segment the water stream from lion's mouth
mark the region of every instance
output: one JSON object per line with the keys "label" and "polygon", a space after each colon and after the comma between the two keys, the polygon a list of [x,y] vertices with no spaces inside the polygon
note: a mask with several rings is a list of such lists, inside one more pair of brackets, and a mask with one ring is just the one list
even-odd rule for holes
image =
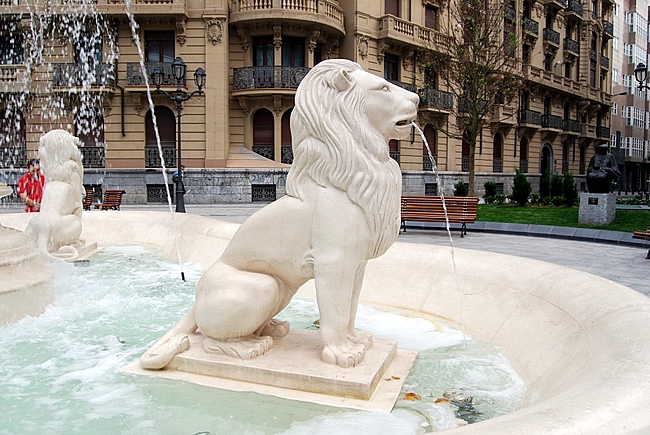
{"label": "water stream from lion's mouth", "polygon": [[429,156],[438,187],[438,194],[441,199],[445,216],[446,228],[450,245],[450,252],[458,296],[461,319],[461,330],[463,334],[465,345],[467,344],[465,337],[465,327],[464,312],[462,292],[460,287],[456,263],[455,259],[453,239],[450,227],[450,225],[444,194],[438,169],[436,160],[434,158],[427,140],[423,132],[415,121],[412,124],[423,140]]}

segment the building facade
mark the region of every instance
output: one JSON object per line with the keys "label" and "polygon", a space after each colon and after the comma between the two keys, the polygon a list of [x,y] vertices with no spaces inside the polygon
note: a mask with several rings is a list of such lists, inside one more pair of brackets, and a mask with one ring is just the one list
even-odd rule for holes
{"label": "building facade", "polygon": [[[176,165],[177,112],[175,104],[146,83],[155,66],[164,69],[163,90],[176,91],[170,63],[180,56],[188,66],[182,90],[196,91],[191,74],[200,66],[207,74],[205,92],[182,104],[182,161],[187,167],[187,203],[268,201],[284,194],[284,181],[292,160],[289,120],[297,85],[313,65],[328,58],[348,58],[361,64],[364,69],[420,94],[419,123],[441,175],[441,182],[433,175],[431,158],[415,129],[410,139],[390,142],[390,152],[403,169],[404,195],[452,194],[455,182],[467,181],[469,164],[468,144],[448,134],[455,124],[455,97],[436,80],[436,72],[425,69],[417,60],[420,49],[438,50],[454,25],[450,21],[449,2],[442,0],[169,0],[98,0],[88,3],[15,1],[0,5],[2,18],[0,80],[0,107],[4,114],[0,123],[0,179],[15,185],[27,158],[36,157],[39,135],[53,128],[65,128],[80,137],[86,170],[85,184],[96,189],[126,189],[125,203],[159,202],[165,199],[165,182],[161,174],[161,153],[170,173]],[[520,41],[512,55],[526,86],[517,97],[491,109],[480,137],[475,158],[477,195],[482,193],[484,181],[493,180],[504,194],[510,194],[515,167],[522,169],[536,186],[542,173],[571,172],[583,188],[586,167],[596,145],[610,141],[612,39],[614,35],[614,4],[612,0],[517,0],[504,2],[503,27]]]}

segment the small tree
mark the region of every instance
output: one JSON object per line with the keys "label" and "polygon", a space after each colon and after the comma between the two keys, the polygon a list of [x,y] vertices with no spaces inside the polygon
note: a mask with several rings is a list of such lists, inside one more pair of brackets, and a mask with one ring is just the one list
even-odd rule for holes
{"label": "small tree", "polygon": [[532,191],[532,185],[525,174],[516,167],[516,174],[514,178],[514,181],[512,197],[515,202],[521,206],[525,206]]}
{"label": "small tree", "polygon": [[553,174],[551,177],[550,184],[550,194],[551,198],[553,198],[564,195],[563,194],[563,185],[562,176],[561,176],[557,174]]}
{"label": "small tree", "polygon": [[574,206],[577,202],[579,196],[578,191],[574,178],[572,174],[568,172],[563,175],[562,184],[563,195],[565,200],[565,204],[569,207]]}
{"label": "small tree", "polygon": [[484,196],[485,202],[489,204],[493,202],[497,194],[496,185],[497,184],[493,181],[491,180],[484,182],[484,186],[485,194]]}
{"label": "small tree", "polygon": [[550,176],[549,172],[545,170],[542,175],[540,180],[540,184],[539,193],[541,198],[547,198],[551,196],[550,180]]}
{"label": "small tree", "polygon": [[468,196],[468,188],[466,184],[462,181],[460,181],[455,184],[454,185],[454,196]]}

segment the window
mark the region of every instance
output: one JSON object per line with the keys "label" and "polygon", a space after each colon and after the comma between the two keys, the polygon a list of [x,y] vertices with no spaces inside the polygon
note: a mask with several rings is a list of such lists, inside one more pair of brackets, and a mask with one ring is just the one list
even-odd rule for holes
{"label": "window", "polygon": [[611,114],[613,115],[617,115],[618,113],[618,103],[614,102],[613,102],[611,110]]}
{"label": "window", "polygon": [[386,54],[384,60],[384,77],[386,80],[399,81],[399,60],[398,56],[393,55],[389,54]]}
{"label": "window", "polygon": [[7,65],[18,65],[24,63],[24,44],[22,35],[18,34],[14,35],[0,35],[0,64]]}
{"label": "window", "polygon": [[549,53],[545,53],[543,62],[545,71],[551,72],[552,71],[553,61],[553,55]]}
{"label": "window", "polygon": [[146,62],[159,62],[172,63],[175,57],[174,46],[174,31],[164,31],[162,32],[145,32],[145,58]]}
{"label": "window", "polygon": [[304,40],[297,38],[292,38],[284,37],[282,41],[282,66],[286,66],[303,67],[305,63],[304,62]]}
{"label": "window", "polygon": [[[164,106],[155,106],[156,123],[158,128],[165,166],[170,167],[174,166],[176,162],[175,157],[176,124],[174,114],[171,109]],[[157,168],[161,167],[160,154],[153,123],[152,113],[150,109],[145,116],[145,168]]]}
{"label": "window", "polygon": [[103,146],[104,142],[104,121],[102,113],[99,109],[93,108],[94,109],[82,111],[75,116],[75,132],[80,141],[86,146]]}
{"label": "window", "polygon": [[438,30],[438,8],[430,5],[425,5],[425,27],[433,29]]}
{"label": "window", "polygon": [[293,160],[292,143],[292,139],[290,125],[290,120],[292,109],[288,109],[283,115],[281,121],[281,162],[287,164],[292,164]]}
{"label": "window", "polygon": [[522,50],[522,62],[525,66],[526,65],[530,64],[531,53],[531,49],[530,45],[523,45]]}
{"label": "window", "polygon": [[613,69],[612,72],[612,80],[614,83],[618,83],[618,81],[619,71],[617,69]]}
{"label": "window", "polygon": [[254,66],[274,66],[274,47],[273,42],[271,38],[267,37],[268,38],[254,38],[253,51],[254,56],[253,61]]}
{"label": "window", "polygon": [[274,160],[274,116],[268,109],[260,109],[253,115],[253,143],[252,150],[257,153],[271,160]]}
{"label": "window", "polygon": [[393,16],[399,17],[399,0],[385,0],[385,14],[395,15]]}
{"label": "window", "polygon": [[102,39],[101,34],[86,32],[80,32],[78,39],[74,45],[74,57],[75,63],[79,64],[88,65],[91,69],[96,65],[101,65],[103,60],[102,57]]}

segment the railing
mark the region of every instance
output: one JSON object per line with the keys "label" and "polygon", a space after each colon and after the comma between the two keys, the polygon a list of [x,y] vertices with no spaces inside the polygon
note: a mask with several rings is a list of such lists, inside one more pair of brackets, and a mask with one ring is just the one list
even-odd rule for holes
{"label": "railing", "polygon": [[568,6],[568,0],[554,0],[550,1],[546,1],[543,3],[553,3],[563,8],[567,8]]}
{"label": "railing", "polygon": [[559,32],[549,28],[544,28],[543,31],[543,41],[547,41],[559,46],[560,42],[560,36]]}
{"label": "railing", "polygon": [[252,147],[252,151],[270,160],[274,160],[274,147],[273,145],[267,146],[259,146],[253,145]]}
{"label": "railing", "polygon": [[519,170],[523,173],[527,173],[528,171],[528,160],[524,159],[520,159],[519,162]]}
{"label": "railing", "polygon": [[113,65],[108,63],[103,63],[92,66],[87,64],[71,63],[57,63],[52,64],[53,70],[53,85],[63,87],[87,87],[108,86],[113,87],[115,83]]}
{"label": "railing", "polygon": [[470,157],[468,156],[462,156],[461,161],[461,171],[464,172],[468,172],[470,167]]}
{"label": "railing", "polygon": [[597,126],[596,129],[596,136],[599,138],[603,138],[610,139],[611,134],[610,133],[610,128],[608,127]]}
{"label": "railing", "polygon": [[[280,9],[298,11],[319,14],[323,15],[338,22],[342,27],[344,23],[344,11],[341,7],[334,3],[329,1],[305,0],[281,0]],[[238,11],[244,12],[249,11],[265,10],[274,9],[274,0],[238,0],[239,7]]]}
{"label": "railing", "polygon": [[563,161],[561,165],[562,167],[562,173],[564,174],[568,172],[569,170],[569,163],[565,161]]}
{"label": "railing", "polygon": [[526,110],[528,109],[521,109],[519,115],[519,121],[524,124],[541,125],[541,113],[536,111]]}
{"label": "railing", "polygon": [[254,89],[296,89],[309,70],[309,68],[303,67],[266,66],[260,67],[247,67],[234,69],[233,86],[233,90]]}
{"label": "railing", "polygon": [[[171,62],[151,62],[145,63],[145,71],[143,71],[139,62],[128,62],[127,64],[126,85],[144,85],[147,78],[149,79],[149,84],[153,85],[151,78],[151,73],[156,67],[160,67],[163,71],[163,78],[162,85],[176,85],[176,81],[172,73]],[[186,85],[186,77],[184,77],[181,84]]]}
{"label": "railing", "polygon": [[503,160],[500,158],[493,158],[493,172],[503,172]]}
{"label": "railing", "polygon": [[528,18],[523,18],[523,30],[528,33],[533,35],[538,36],[539,32],[539,23],[536,21],[532,19]]}
{"label": "railing", "polygon": [[282,146],[281,149],[281,162],[285,164],[292,164],[294,156],[293,155],[293,151],[291,146]]}
{"label": "railing", "polygon": [[583,6],[579,1],[575,0],[569,0],[566,9],[566,11],[573,12],[582,17],[583,15],[584,10]]}
{"label": "railing", "polygon": [[417,88],[416,86],[412,84],[394,80],[388,80],[390,83],[414,93],[417,93]]}
{"label": "railing", "polygon": [[[145,147],[145,168],[159,168],[162,166],[161,164],[159,151],[157,147]],[[162,147],[163,158],[165,163],[165,168],[173,168],[176,164],[176,151],[174,147]]]}
{"label": "railing", "polygon": [[579,121],[570,119],[564,119],[563,122],[563,130],[566,131],[579,133],[582,131],[581,128],[581,124]]}
{"label": "railing", "polygon": [[[433,164],[430,157],[428,153],[424,153],[422,158],[423,166],[423,171],[433,171]],[[433,158],[437,163],[437,155],[433,154]]]}
{"label": "railing", "polygon": [[389,154],[390,158],[391,158],[397,162],[398,163],[400,163],[400,152],[398,151],[390,151]]}
{"label": "railing", "polygon": [[597,60],[598,55],[597,51],[593,49],[589,49],[589,56],[590,60]]}
{"label": "railing", "polygon": [[14,82],[18,80],[19,70],[24,70],[24,66],[12,65],[0,65],[0,82]]}
{"label": "railing", "polygon": [[601,55],[600,60],[601,67],[605,69],[609,69],[610,61],[610,60],[608,57]]}
{"label": "railing", "polygon": [[27,157],[26,146],[22,146],[0,147],[0,168],[5,169],[22,168],[26,168]]}
{"label": "railing", "polygon": [[515,9],[511,7],[506,7],[504,11],[504,17],[508,20],[513,22],[516,21],[516,16],[517,14]]}
{"label": "railing", "polygon": [[614,32],[614,28],[613,23],[609,22],[610,21],[603,20],[603,29],[605,33],[611,36],[613,36]]}
{"label": "railing", "polygon": [[564,49],[574,54],[579,55],[580,51],[579,42],[571,39],[569,38],[565,38],[564,41]]}
{"label": "railing", "polygon": [[105,168],[105,146],[85,146],[83,147],[79,147],[82,156],[83,168]]}
{"label": "railing", "polygon": [[453,43],[452,38],[434,29],[419,26],[411,22],[399,18],[392,15],[387,15],[378,18],[378,27],[382,38],[397,34],[398,38],[411,41],[414,43],[428,43],[433,45],[433,47],[440,46],[446,47]]}
{"label": "railing", "polygon": [[563,129],[563,119],[559,116],[552,115],[548,114],[544,114],[541,118],[541,124],[543,128],[547,128],[561,130]]}
{"label": "railing", "polygon": [[442,109],[451,110],[453,106],[454,99],[451,93],[431,88],[424,88],[419,90],[420,102],[420,106],[425,107],[434,107]]}

